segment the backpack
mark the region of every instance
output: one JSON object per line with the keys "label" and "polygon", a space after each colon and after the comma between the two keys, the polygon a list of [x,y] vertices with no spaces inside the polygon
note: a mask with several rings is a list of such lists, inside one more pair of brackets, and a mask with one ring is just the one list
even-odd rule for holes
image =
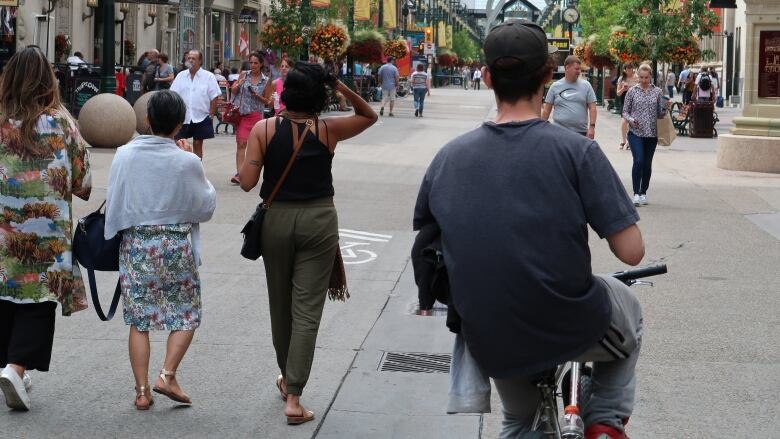
{"label": "backpack", "polygon": [[711,80],[709,74],[703,74],[699,82],[699,88],[702,90],[706,90],[704,91],[710,90],[712,83],[711,85]]}

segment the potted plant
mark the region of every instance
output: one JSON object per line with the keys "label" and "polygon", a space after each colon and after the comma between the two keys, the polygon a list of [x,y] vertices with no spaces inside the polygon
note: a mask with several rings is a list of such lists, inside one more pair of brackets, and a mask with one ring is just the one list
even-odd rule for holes
{"label": "potted plant", "polygon": [[346,51],[349,44],[349,37],[347,32],[344,28],[333,23],[318,26],[314,31],[311,38],[309,49],[311,53],[327,61],[334,61],[340,59]]}
{"label": "potted plant", "polygon": [[365,30],[356,32],[348,49],[355,61],[361,62],[376,63],[382,62],[383,47],[385,39],[378,31],[372,30]]}
{"label": "potted plant", "polygon": [[397,59],[402,58],[406,56],[408,52],[407,47],[407,41],[404,39],[393,39],[391,40],[387,40],[384,45],[384,55],[389,57],[393,57]]}
{"label": "potted plant", "polygon": [[58,34],[55,38],[55,62],[60,63],[63,56],[70,56],[72,47],[71,42],[69,36],[62,34]]}

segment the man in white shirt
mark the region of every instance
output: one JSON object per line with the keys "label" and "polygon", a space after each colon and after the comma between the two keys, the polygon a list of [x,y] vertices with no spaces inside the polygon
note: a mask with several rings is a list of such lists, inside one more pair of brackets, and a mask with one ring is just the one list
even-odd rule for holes
{"label": "man in white shirt", "polygon": [[482,77],[481,66],[478,66],[474,71],[472,79],[473,84],[472,86],[474,90],[480,90],[481,86],[480,82]]}
{"label": "man in white shirt", "polygon": [[191,50],[186,57],[186,69],[179,73],[174,80],[170,89],[180,95],[187,106],[184,124],[176,136],[175,140],[193,138],[193,151],[198,157],[203,158],[203,140],[213,138],[214,134],[213,118],[216,113],[217,103],[221,93],[216,79],[213,73],[201,68],[203,61],[203,53],[199,50]]}

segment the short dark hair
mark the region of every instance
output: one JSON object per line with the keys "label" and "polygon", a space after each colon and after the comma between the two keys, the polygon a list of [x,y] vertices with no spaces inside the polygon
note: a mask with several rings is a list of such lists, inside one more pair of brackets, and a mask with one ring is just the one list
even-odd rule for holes
{"label": "short dark hair", "polygon": [[281,99],[285,104],[286,108],[292,111],[299,112],[319,113],[325,108],[328,101],[328,93],[325,85],[334,86],[336,78],[331,74],[327,74],[325,70],[321,65],[303,62],[295,62],[294,67],[289,71],[284,83]]}
{"label": "short dark hair", "polygon": [[530,99],[542,86],[550,77],[555,67],[555,62],[553,58],[549,56],[546,63],[541,67],[535,71],[527,71],[523,62],[515,58],[505,57],[496,60],[493,64],[488,67],[491,79],[492,87],[499,101],[513,104],[522,99]]}
{"label": "short dark hair", "polygon": [[77,52],[74,52],[74,56],[78,57],[79,58],[83,58],[83,54],[79,51],[75,51]]}
{"label": "short dark hair", "polygon": [[423,71],[425,69],[425,65],[422,63],[418,63],[416,69],[418,71]]}
{"label": "short dark hair", "polygon": [[160,53],[159,58],[163,63],[166,63],[170,60],[169,59],[168,55],[164,53]]}
{"label": "short dark hair", "polygon": [[147,112],[152,133],[156,135],[170,136],[178,126],[184,122],[186,114],[186,106],[182,98],[175,92],[168,90],[161,90],[154,93],[150,98],[147,104]]}
{"label": "short dark hair", "polygon": [[564,66],[567,67],[572,64],[576,63],[581,65],[581,61],[579,57],[575,55],[570,55],[568,56],[567,56],[564,62]]}

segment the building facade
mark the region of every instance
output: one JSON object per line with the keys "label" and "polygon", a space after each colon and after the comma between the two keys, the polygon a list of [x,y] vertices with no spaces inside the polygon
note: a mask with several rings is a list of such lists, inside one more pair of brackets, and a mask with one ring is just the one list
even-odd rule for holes
{"label": "building facade", "polygon": [[[136,64],[138,58],[143,52],[155,48],[168,55],[172,64],[179,64],[187,50],[198,49],[205,51],[205,67],[210,68],[217,62],[237,65],[251,51],[259,48],[258,36],[262,26],[262,17],[267,14],[271,0],[163,0],[152,3],[115,3],[115,63],[130,66]],[[68,55],[78,51],[82,53],[86,62],[100,65],[103,46],[103,0],[0,0],[0,68],[18,49],[31,45],[38,45],[52,62],[64,62]]]}

